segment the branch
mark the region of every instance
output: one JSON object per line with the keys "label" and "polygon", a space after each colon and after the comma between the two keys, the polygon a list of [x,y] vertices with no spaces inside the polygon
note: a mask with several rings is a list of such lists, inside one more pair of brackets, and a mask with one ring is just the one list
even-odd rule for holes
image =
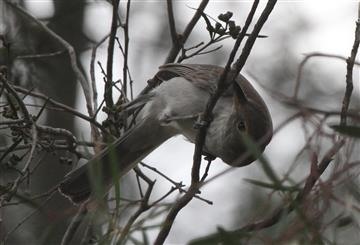
{"label": "branch", "polygon": [[[243,48],[242,52],[240,56],[234,65],[235,65],[235,73],[234,77],[236,77],[240,72],[245,63],[256,40],[259,35],[261,29],[271,13],[277,1],[278,0],[269,0],[266,6],[263,11],[254,27],[254,28],[252,32],[248,38]],[[251,22],[251,20],[247,20],[245,26],[251,24],[247,22]],[[241,31],[241,35],[244,30],[243,36],[244,35],[245,37],[246,33],[246,29],[245,32],[243,27],[242,33]],[[256,10],[254,10],[252,8],[251,12]]]}
{"label": "branch", "polygon": [[169,63],[174,62],[175,59],[181,49],[181,47],[186,41],[195,26],[199,20],[201,16],[209,1],[210,0],[202,0],[202,1],[199,6],[193,17],[188,24],[183,32],[180,37],[177,37],[178,41],[174,43],[168,54],[167,59],[166,57],[165,63]]}
{"label": "branch", "polygon": [[45,95],[41,93],[35,92],[22,88],[23,87],[13,85],[14,90],[20,93],[24,94],[28,94],[34,97],[39,98],[44,100],[48,103],[76,116],[85,120],[89,122],[94,125],[100,129],[105,133],[106,133],[106,129],[98,122],[92,117],[83,114],[72,108],[53,99],[52,99]]}
{"label": "branch", "polygon": [[148,187],[146,191],[144,196],[142,197],[139,208],[136,211],[129,219],[125,226],[124,227],[121,231],[119,241],[124,243],[126,236],[128,236],[131,228],[134,223],[142,213],[143,213],[152,207],[149,203],[150,197],[155,183],[156,182],[151,180],[138,169],[137,168],[136,174],[141,178],[147,183]]}
{"label": "branch", "polygon": [[[339,55],[322,53],[320,52],[311,52],[313,53],[306,54],[304,58],[301,62],[299,66],[299,67],[295,81],[295,85],[293,97],[293,100],[297,100],[299,90],[302,76],[302,72],[305,65],[311,58],[316,57],[322,57],[339,59],[345,61],[347,61],[348,60],[344,57]],[[360,66],[360,62],[356,61],[354,61],[354,64],[358,66]]]}
{"label": "branch", "polygon": [[[194,15],[186,27],[183,33],[179,35],[177,35],[179,41],[173,44],[170,50],[164,63],[164,64],[169,63],[173,63],[176,58],[176,57],[180,51],[183,44],[185,43],[196,24],[199,20],[201,16],[209,1],[210,0],[202,0]],[[147,93],[151,90],[153,89],[156,84],[156,83],[151,82],[151,80],[149,80],[148,85],[140,92],[140,96]]]}
{"label": "branch", "polygon": [[87,209],[85,204],[82,204],[79,208],[77,213],[76,214],[73,218],[66,231],[62,239],[61,244],[62,245],[64,245],[71,244],[71,240],[72,240],[84,217],[87,213]]}
{"label": "branch", "polygon": [[175,203],[172,207],[168,214],[158,235],[154,243],[154,245],[159,245],[163,244],[167,237],[172,226],[179,211],[183,208],[192,200],[193,196],[195,196],[198,191],[198,190],[197,186],[193,185],[192,184],[189,188],[188,192],[184,195],[177,201]]}
{"label": "branch", "polygon": [[9,93],[13,95],[14,98],[17,102],[19,106],[20,107],[23,114],[27,123],[29,123],[33,120],[32,119],[24,103],[19,97],[15,90],[12,86],[10,86],[4,74],[2,73],[0,73],[0,80],[4,87]]}
{"label": "branch", "polygon": [[[231,68],[231,65],[235,58],[237,52],[251,22],[258,6],[259,0],[255,0],[249,13],[244,26],[242,30],[239,34],[235,43],[223,72],[220,77],[217,84],[217,88],[215,92],[211,95],[209,99],[205,110],[201,119],[204,123],[200,123],[207,126],[200,127],[195,142],[195,148],[193,160],[192,177],[192,183],[195,183],[199,181],[199,172],[201,161],[202,148],[205,142],[207,128],[211,122],[211,117],[212,111],[221,95],[226,89],[226,79],[229,72]],[[234,80],[237,74],[232,75],[232,80]],[[247,59],[247,56],[243,56],[242,59]]]}
{"label": "branch", "polygon": [[70,58],[70,63],[73,70],[76,76],[82,87],[84,94],[85,97],[88,114],[93,117],[94,112],[93,112],[91,96],[91,90],[88,82],[78,65],[77,63],[77,59],[75,51],[73,47],[65,40],[46,26],[46,25],[37,19],[25,10],[20,6],[15,4],[8,0],[5,0],[6,3],[25,16],[38,25],[42,30],[48,34],[63,46],[64,46],[68,53]]}
{"label": "branch", "polygon": [[[140,165],[149,169],[164,178],[172,184],[174,185],[174,189],[179,191],[181,193],[185,193],[188,191],[182,188],[185,186],[182,182],[177,182],[173,180],[161,172],[156,168],[148,165],[143,162],[140,162]],[[194,196],[194,197],[199,200],[203,201],[208,204],[212,206],[213,202],[209,200],[203,198],[197,195]],[[209,168],[209,167],[208,167],[205,172],[206,173],[208,172]],[[204,180],[206,177],[207,176],[204,176]],[[209,166],[209,164],[207,165]]]}
{"label": "branch", "polygon": [[47,199],[40,205],[38,209],[36,209],[32,212],[27,215],[16,225],[6,233],[2,240],[1,244],[8,244],[6,243],[12,233],[13,233],[22,225],[27,221],[33,216],[38,213],[42,211],[42,209],[52,198],[55,193],[56,193],[57,189],[56,188],[52,190],[51,193]]}
{"label": "branch", "polygon": [[172,45],[175,46],[179,45],[179,39],[178,34],[176,30],[175,20],[173,10],[172,0],[167,0],[167,8],[168,18],[170,30],[171,37],[172,41]]}
{"label": "branch", "polygon": [[15,58],[17,59],[35,59],[51,57],[59,55],[64,53],[66,51],[64,50],[60,50],[58,51],[49,53],[39,54],[24,55],[20,55]]}
{"label": "branch", "polygon": [[[13,183],[10,190],[9,189],[8,194],[6,198],[1,201],[5,202],[6,200],[6,202],[10,201],[14,194],[16,194],[19,185],[24,179],[28,177],[29,169],[31,163],[34,157],[35,151],[37,144],[38,138],[38,134],[36,126],[34,122],[33,121],[32,128],[32,140],[30,152],[26,162],[25,162],[24,166],[20,172],[19,172],[18,176],[14,182]],[[2,206],[2,202],[0,206]]]}
{"label": "branch", "polygon": [[[324,156],[319,164],[313,163],[314,166],[311,170],[303,188],[288,206],[284,207],[280,207],[275,210],[272,215],[267,218],[244,226],[240,228],[233,231],[226,231],[226,235],[239,237],[239,236],[244,234],[244,232],[249,232],[258,231],[272,226],[278,223],[283,216],[283,215],[291,213],[294,209],[299,207],[303,203],[305,199],[310,193],[315,184],[320,177],[327,168],[332,161],[332,159],[337,152],[341,149],[344,144],[345,140],[339,140],[330,148]],[[201,238],[192,241],[190,244],[206,244],[206,242],[210,241],[213,243],[217,241],[221,242],[221,236],[217,233]]]}
{"label": "branch", "polygon": [[124,25],[124,42],[124,49],[123,56],[124,54],[123,75],[123,84],[122,88],[125,98],[127,97],[127,80],[128,62],[129,43],[129,24],[130,10],[131,0],[128,0],[127,2],[126,15],[126,19]]}
{"label": "branch", "polygon": [[[201,158],[202,150],[205,140],[207,129],[211,122],[211,113],[221,95],[227,87],[225,81],[230,70],[231,65],[235,57],[237,51],[242,41],[251,22],[260,0],[255,0],[246,21],[243,29],[239,34],[236,41],[224,70],[218,81],[218,85],[215,92],[210,96],[205,110],[201,119],[200,126],[195,142],[195,147],[193,160],[192,177],[191,184],[187,193],[182,196],[174,205],[171,209],[163,223],[163,226],[158,235],[155,241],[155,244],[163,244],[168,234],[179,211],[188,204],[197,193],[201,184],[199,174],[201,162]],[[236,73],[232,79],[236,77],[242,68],[241,64],[244,64],[257,37],[261,28],[270,14],[277,0],[269,0],[265,8],[256,24],[252,33],[246,43],[242,53],[239,59],[236,63]]]}
{"label": "branch", "polygon": [[104,96],[107,108],[111,108],[113,105],[112,91],[113,77],[113,65],[114,47],[116,34],[118,25],[117,24],[117,13],[119,4],[119,0],[112,0],[113,9],[112,16],[112,21],[110,34],[108,47],[107,66],[106,81],[104,91]]}
{"label": "branch", "polygon": [[358,19],[356,23],[355,35],[355,39],[352,48],[350,57],[346,60],[347,64],[346,85],[346,89],[345,94],[343,100],[341,117],[340,124],[342,125],[346,125],[346,114],[348,110],[350,102],[351,95],[353,90],[353,69],[360,41],[360,2],[358,5]]}

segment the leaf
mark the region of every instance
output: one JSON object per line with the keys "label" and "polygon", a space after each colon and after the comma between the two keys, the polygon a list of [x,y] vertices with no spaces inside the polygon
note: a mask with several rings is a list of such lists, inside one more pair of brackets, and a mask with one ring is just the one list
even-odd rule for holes
{"label": "leaf", "polygon": [[335,131],[341,134],[346,135],[351,137],[360,138],[360,128],[359,126],[349,125],[343,125],[345,126],[339,125],[330,125],[330,129],[331,128]]}

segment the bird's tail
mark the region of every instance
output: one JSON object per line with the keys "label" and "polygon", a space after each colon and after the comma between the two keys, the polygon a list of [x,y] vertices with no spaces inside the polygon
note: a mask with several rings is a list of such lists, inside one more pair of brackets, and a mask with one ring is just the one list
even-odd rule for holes
{"label": "bird's tail", "polygon": [[72,171],[66,175],[64,180],[59,186],[59,191],[74,203],[80,203],[88,199],[90,196],[99,195],[103,196],[110,187],[112,182],[117,181],[122,176],[135,167],[137,163],[147,156],[151,152],[169,138],[173,135],[154,120],[148,118],[141,121],[121,137],[89,161],[84,165]]}

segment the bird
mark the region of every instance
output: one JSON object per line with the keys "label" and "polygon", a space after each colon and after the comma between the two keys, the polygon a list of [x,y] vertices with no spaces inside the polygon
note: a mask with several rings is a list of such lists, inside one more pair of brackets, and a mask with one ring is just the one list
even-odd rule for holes
{"label": "bird", "polygon": [[[159,85],[146,94],[140,95],[126,106],[124,110],[136,112],[135,125],[85,164],[69,172],[59,186],[57,190],[75,204],[79,204],[92,198],[96,189],[100,186],[107,190],[122,176],[131,170],[144,158],[168,139],[179,134],[184,136],[189,141],[194,144],[198,130],[196,126],[199,117],[204,111],[210,95],[216,90],[218,81],[225,69],[219,66],[206,64],[180,64],[170,63],[159,67],[154,79]],[[218,100],[212,112],[212,120],[208,127],[203,150],[204,154],[220,158],[225,163],[234,167],[240,167],[250,164],[258,158],[258,154],[249,154],[249,147],[245,142],[244,137],[249,139],[256,144],[258,152],[262,153],[271,140],[273,132],[272,120],[267,106],[262,98],[252,85],[243,75],[239,74],[232,81],[230,74],[225,81],[227,87]]]}

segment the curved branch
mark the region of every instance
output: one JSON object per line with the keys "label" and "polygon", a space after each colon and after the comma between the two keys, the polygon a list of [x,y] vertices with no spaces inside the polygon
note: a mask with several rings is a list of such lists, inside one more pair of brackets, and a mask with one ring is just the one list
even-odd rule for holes
{"label": "curved branch", "polygon": [[73,70],[76,76],[82,87],[85,97],[87,110],[89,115],[93,116],[94,114],[91,97],[91,89],[89,84],[86,78],[79,67],[77,63],[77,59],[75,51],[73,47],[65,40],[46,26],[46,25],[37,19],[20,6],[15,4],[8,0],[5,0],[6,3],[25,16],[38,25],[42,30],[48,34],[63,46],[64,46],[68,53],[70,58],[70,63]]}

